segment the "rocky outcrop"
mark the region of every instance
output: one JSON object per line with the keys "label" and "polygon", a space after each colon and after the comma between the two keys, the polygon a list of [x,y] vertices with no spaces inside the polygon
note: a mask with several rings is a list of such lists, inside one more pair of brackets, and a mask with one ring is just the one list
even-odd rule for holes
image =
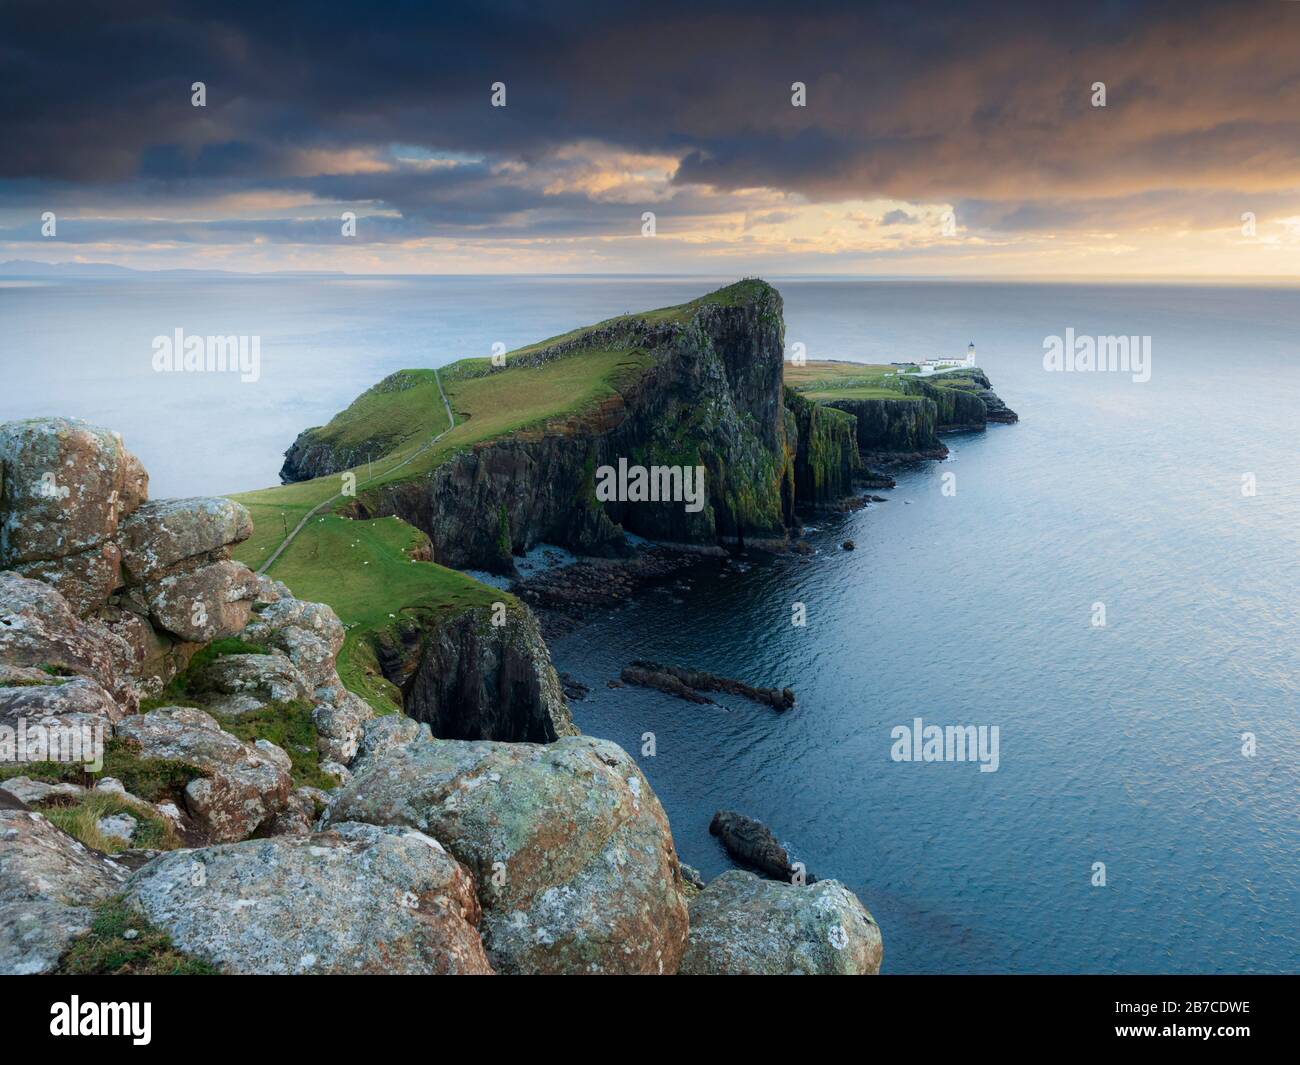
{"label": "rocky outcrop", "polygon": [[349,821],[410,826],[435,837],[474,874],[484,915],[481,930],[492,966],[501,973],[675,973],[685,944],[686,914],[678,862],[665,813],[634,761],[615,744],[584,737],[566,737],[548,745],[426,740],[392,748],[374,759],[332,801],[323,821],[327,826]]}
{"label": "rocky outcrop", "polygon": [[512,597],[504,596],[499,606],[486,606],[405,623],[385,632],[377,642],[377,656],[386,677],[402,690],[406,715],[429,724],[435,736],[448,739],[480,739],[545,743],[577,732],[547,649],[531,611]]}
{"label": "rocky outcrop", "polygon": [[988,378],[979,369],[962,369],[943,374],[935,378],[924,378],[902,375],[888,380],[888,387],[898,389],[899,398],[829,398],[822,401],[825,406],[848,413],[856,419],[856,433],[859,449],[870,462],[881,462],[944,457],[948,450],[938,437],[941,432],[985,429],[987,422],[1013,422],[1019,419],[992,390]]}
{"label": "rocky outcrop", "polygon": [[189,707],[168,707],[124,719],[117,725],[117,736],[137,745],[143,758],[172,760],[196,768],[200,775],[189,781],[184,790],[185,805],[206,838],[214,842],[230,842],[245,839],[284,808],[292,788],[289,757],[282,750],[263,740],[252,746],[223,731],[216,720],[201,710]]}
{"label": "rocky outcrop", "polygon": [[113,724],[122,718],[123,711],[99,683],[88,677],[66,678],[48,678],[48,682],[14,687],[0,687],[0,726],[12,731],[0,734],[0,765],[49,761],[81,760],[91,764],[102,751],[104,741],[112,734]]}
{"label": "rocky outcrop", "polygon": [[73,939],[89,930],[92,917],[90,905],[121,890],[128,872],[117,863],[91,851],[5,791],[0,791],[0,975],[26,975],[52,972]]}
{"label": "rocky outcrop", "polygon": [[786,851],[767,827],[758,821],[733,811],[718,811],[711,820],[710,833],[719,838],[728,853],[736,860],[753,867],[775,880],[791,881],[796,871]]}
{"label": "rocky outcrop", "polygon": [[138,678],[165,683],[189,658],[184,646],[235,634],[247,623],[258,586],[252,573],[230,559],[229,547],[252,534],[251,519],[243,507],[223,499],[196,499],[147,502],[147,474],[116,433],[73,420],[52,418],[0,424],[0,567],[41,581],[60,593],[73,613],[106,629],[127,646],[123,661]]}
{"label": "rocky outcrop", "polygon": [[791,709],[795,703],[795,693],[789,688],[780,689],[756,687],[741,681],[705,672],[640,660],[621,670],[620,678],[623,682],[653,688],[695,703],[711,703],[712,700],[699,695],[700,691],[721,692],[738,695],[782,711]]}
{"label": "rocky outcrop", "polygon": [[102,604],[120,583],[120,549],[114,541],[120,520],[133,512],[147,497],[148,476],[117,433],[68,418],[46,418],[0,424],[0,567],[49,582],[64,596],[77,612],[83,614]]}
{"label": "rocky outcrop", "polygon": [[832,879],[807,886],[795,886],[762,879],[750,873],[733,869],[714,880],[690,903],[690,934],[681,969],[683,975],[876,975],[881,965],[883,945],[879,927],[853,893]]}
{"label": "rocky outcrop", "polygon": [[306,836],[284,836],[167,854],[132,875],[125,900],[170,936],[179,948],[232,974],[491,974],[476,928],[480,913],[473,878],[436,840],[415,830],[338,823],[331,830]]}
{"label": "rocky outcrop", "polygon": [[133,654],[126,642],[99,623],[82,620],[53,586],[9,572],[0,572],[0,660],[10,667],[23,667],[87,677],[98,683],[128,713],[138,705],[140,695],[137,682],[128,670]]}
{"label": "rocky outcrop", "polygon": [[[361,516],[397,515],[430,536],[435,560],[448,566],[513,572],[511,557],[545,540],[587,555],[626,555],[625,530],[662,542],[703,545],[786,542],[786,492],[782,494],[787,462],[782,393],[784,329],[780,294],[761,281],[744,282],[688,308],[680,318],[624,318],[537,349],[511,365],[535,365],[612,347],[648,355],[648,367],[598,409],[543,430],[485,442],[454,456],[427,475],[385,485],[358,497],[355,510]],[[593,485],[596,469],[616,465],[621,457],[630,464],[704,466],[707,501],[700,512],[687,512],[682,502],[597,502]],[[300,440],[294,449],[293,472],[314,476],[336,467],[331,459],[324,468],[303,461],[308,447]],[[454,371],[463,374],[490,374],[492,367],[469,364]]]}
{"label": "rocky outcrop", "polygon": [[325,604],[302,601],[288,596],[282,597],[259,611],[244,630],[243,637],[247,641],[272,647],[283,651],[309,684],[315,687],[336,682],[335,659],[343,644],[345,632],[342,624],[332,609]]}
{"label": "rocky outcrop", "polygon": [[789,503],[818,505],[832,503],[852,492],[855,477],[862,466],[857,437],[857,424],[852,414],[813,402],[788,387],[784,389],[786,435],[790,466],[789,478],[793,485],[793,494]]}

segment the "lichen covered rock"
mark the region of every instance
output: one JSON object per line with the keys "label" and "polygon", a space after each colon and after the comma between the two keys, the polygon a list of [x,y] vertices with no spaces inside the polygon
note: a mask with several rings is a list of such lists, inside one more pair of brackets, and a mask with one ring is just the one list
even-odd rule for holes
{"label": "lichen covered rock", "polygon": [[803,887],[766,879],[735,869],[715,878],[690,904],[690,937],[680,972],[685,975],[873,975],[878,973],[884,951],[879,927],[854,894],[837,881],[827,880]]}
{"label": "lichen covered rock", "polygon": [[675,973],[685,944],[686,913],[678,862],[664,810],[633,760],[615,744],[586,737],[566,737],[548,745],[429,740],[396,747],[373,759],[332,801],[323,821],[410,825],[436,837],[475,874],[484,914],[482,934],[495,970],[506,973]]}
{"label": "lichen covered rock", "polygon": [[187,809],[209,839],[217,843],[245,839],[284,808],[292,787],[288,754],[264,740],[250,746],[222,730],[216,720],[203,711],[188,707],[168,707],[124,719],[117,725],[117,736],[138,743],[142,757],[173,760],[196,768],[201,774],[186,785],[184,798]]}
{"label": "lichen covered rock", "polygon": [[126,901],[168,934],[179,948],[232,974],[489,974],[491,970],[475,927],[480,914],[472,876],[433,838],[411,829],[340,823],[328,831],[302,836],[282,836],[162,855],[131,876]]}
{"label": "lichen covered rock", "polygon": [[117,863],[91,851],[36,812],[26,809],[6,791],[0,791],[0,976],[50,973],[73,939],[89,930],[92,919],[90,904],[120,891],[127,878],[127,871]]}

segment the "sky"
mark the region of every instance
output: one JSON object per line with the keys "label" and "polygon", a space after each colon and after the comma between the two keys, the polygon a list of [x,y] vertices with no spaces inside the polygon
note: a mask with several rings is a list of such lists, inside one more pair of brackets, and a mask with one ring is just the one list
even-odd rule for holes
{"label": "sky", "polygon": [[1300,1],[1046,3],[723,3],[302,3],[8,2],[0,4],[0,259],[107,262],[144,269],[339,270],[355,273],[637,273],[1290,278],[1300,274]]}

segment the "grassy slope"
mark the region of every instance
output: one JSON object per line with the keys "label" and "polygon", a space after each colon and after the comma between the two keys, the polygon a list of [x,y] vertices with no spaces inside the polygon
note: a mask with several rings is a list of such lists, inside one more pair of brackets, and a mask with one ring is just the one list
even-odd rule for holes
{"label": "grassy slope", "polygon": [[[456,453],[480,442],[567,421],[596,407],[636,379],[654,360],[638,349],[600,349],[583,351],[533,367],[521,364],[521,358],[566,336],[508,354],[505,368],[494,369],[488,359],[465,359],[440,371],[442,384],[456,414],[456,426],[431,448],[428,441],[446,428],[446,414],[430,371],[408,371],[414,375],[428,374],[428,384],[400,391],[370,390],[321,430],[331,440],[347,444],[372,436],[376,426],[395,426],[396,450],[355,471],[359,490],[426,474]],[[340,516],[329,506],[309,522],[268,572],[302,598],[331,604],[349,629],[338,667],[345,685],[384,713],[400,708],[398,692],[380,675],[368,637],[406,613],[459,609],[511,599],[507,594],[440,565],[412,561],[408,553],[425,542],[422,534],[394,517],[360,522]],[[254,519],[255,535],[235,550],[235,557],[257,569],[306,514],[338,493],[342,480],[339,474],[232,496],[249,508]],[[696,303],[633,317],[665,319],[687,317]]]}
{"label": "grassy slope", "polygon": [[[923,398],[916,381],[937,388],[976,390],[979,386],[968,378],[960,376],[961,370],[921,378],[914,375],[897,375],[891,366],[822,361],[807,363],[799,368],[788,362],[785,367],[785,383],[814,401],[825,402],[837,399],[880,399],[904,402],[916,402]],[[914,395],[903,392],[904,388],[918,388]]]}

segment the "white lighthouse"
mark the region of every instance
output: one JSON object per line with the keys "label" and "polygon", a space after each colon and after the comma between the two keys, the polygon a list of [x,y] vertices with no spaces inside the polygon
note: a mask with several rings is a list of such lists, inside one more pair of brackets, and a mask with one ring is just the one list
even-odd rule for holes
{"label": "white lighthouse", "polygon": [[965,366],[970,367],[974,367],[976,364],[976,351],[974,342],[973,341],[968,344],[965,362]]}

